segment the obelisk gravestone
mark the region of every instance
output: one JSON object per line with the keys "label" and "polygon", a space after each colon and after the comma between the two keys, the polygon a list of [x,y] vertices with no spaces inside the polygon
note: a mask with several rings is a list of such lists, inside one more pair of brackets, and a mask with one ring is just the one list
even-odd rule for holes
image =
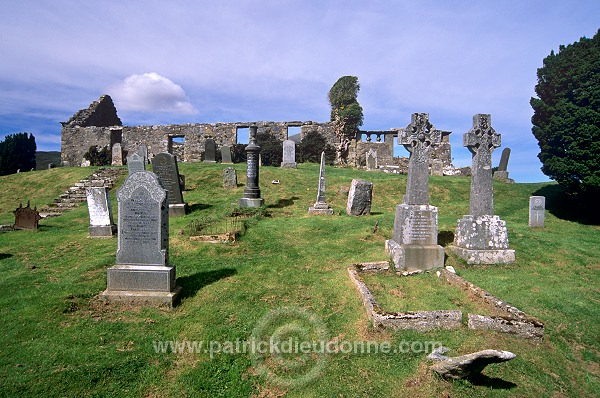
{"label": "obelisk gravestone", "polygon": [[309,215],[333,215],[333,209],[326,203],[325,190],[325,152],[321,152],[321,158],[317,199],[313,207],[309,207],[308,211]]}

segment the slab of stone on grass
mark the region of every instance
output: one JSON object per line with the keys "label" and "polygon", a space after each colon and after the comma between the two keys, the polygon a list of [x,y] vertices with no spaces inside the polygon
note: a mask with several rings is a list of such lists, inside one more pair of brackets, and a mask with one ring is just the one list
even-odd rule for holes
{"label": "slab of stone on grass", "polygon": [[351,185],[348,197],[346,211],[347,215],[358,216],[370,214],[371,209],[372,195],[373,183],[369,181],[353,179]]}

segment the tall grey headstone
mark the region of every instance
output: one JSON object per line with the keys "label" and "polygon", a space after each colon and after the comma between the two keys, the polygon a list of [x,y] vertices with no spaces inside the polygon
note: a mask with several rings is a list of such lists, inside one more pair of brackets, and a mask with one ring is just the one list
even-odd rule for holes
{"label": "tall grey headstone", "polygon": [[152,172],[142,171],[130,175],[117,193],[118,211],[118,246],[116,256],[116,264],[107,270],[107,288],[101,295],[108,301],[172,306],[180,290],[176,285],[176,268],[169,263],[168,248],[169,240],[168,192],[163,188],[157,176]]}
{"label": "tall grey headstone", "polygon": [[112,149],[112,158],[111,165],[114,166],[122,166],[123,164],[123,154],[121,144],[117,142],[117,143],[113,144]]}
{"label": "tall grey headstone", "polygon": [[511,149],[507,147],[503,149],[498,169],[494,172],[493,177],[497,179],[503,180],[507,180],[509,175],[508,171],[507,170],[508,163],[511,151]]}
{"label": "tall grey headstone", "polygon": [[403,203],[397,205],[392,239],[385,241],[386,252],[391,256],[396,269],[412,271],[439,268],[444,266],[444,248],[437,244],[438,224],[438,208],[429,204],[429,161],[432,150],[441,143],[442,132],[430,124],[428,113],[414,113],[411,117],[411,122],[406,128],[399,131],[399,142],[410,152],[406,193]]}
{"label": "tall grey headstone", "polygon": [[261,196],[259,185],[259,159],[260,147],[256,143],[257,127],[252,125],[249,129],[249,143],[246,147],[247,161],[246,184],[244,191],[244,197],[239,199],[239,207],[260,207],[264,204],[264,200]]}
{"label": "tall grey headstone", "polygon": [[297,168],[296,157],[296,143],[291,140],[285,140],[283,143],[283,160],[281,166],[283,168]]}
{"label": "tall grey headstone", "polygon": [[141,171],[145,171],[145,163],[144,159],[139,153],[135,152],[134,153],[128,156],[127,158],[128,174],[130,175],[136,172]]}
{"label": "tall grey headstone", "polygon": [[109,187],[87,187],[86,192],[87,202],[90,220],[89,233],[91,238],[99,238],[112,237],[116,231],[116,225],[114,224],[110,200]]}
{"label": "tall grey headstone", "polygon": [[372,149],[369,149],[365,156],[366,156],[366,169],[369,170],[373,170],[377,169],[378,165],[378,161],[377,152]]}
{"label": "tall grey headstone", "polygon": [[209,138],[205,140],[205,149],[204,162],[211,163],[217,162],[216,161],[216,144],[214,140],[215,139]]}
{"label": "tall grey headstone", "polygon": [[232,167],[228,167],[223,170],[223,187],[227,189],[232,189],[237,188],[237,175],[236,170]]}
{"label": "tall grey headstone", "polygon": [[221,154],[221,162],[224,164],[231,164],[233,163],[232,158],[231,147],[229,146],[223,146],[220,148]]}
{"label": "tall grey headstone", "polygon": [[369,181],[353,179],[351,185],[347,202],[346,213],[349,215],[357,216],[370,214],[372,198],[372,193],[373,183]]}
{"label": "tall grey headstone", "polygon": [[515,259],[515,252],[509,248],[507,229],[505,221],[494,215],[493,198],[492,156],[493,150],[501,145],[501,136],[491,126],[491,114],[478,114],[473,117],[473,126],[470,131],[463,135],[463,145],[467,147],[472,154],[470,202],[470,213],[458,221],[452,251],[465,260],[470,264],[485,264],[512,263]]}
{"label": "tall grey headstone", "polygon": [[187,209],[187,205],[183,200],[176,156],[168,153],[160,153],[153,157],[152,164],[153,172],[156,174],[164,188],[169,192],[169,216],[179,216],[184,215]]}
{"label": "tall grey headstone", "polygon": [[326,203],[325,188],[325,154],[324,150],[321,154],[321,158],[317,199],[313,207],[309,207],[309,215],[333,215],[333,209]]}
{"label": "tall grey headstone", "polygon": [[545,228],[545,196],[531,196],[529,202],[529,227]]}
{"label": "tall grey headstone", "polygon": [[140,156],[141,156],[144,163],[144,164],[148,164],[148,149],[146,145],[144,144],[140,144],[137,149],[136,153]]}

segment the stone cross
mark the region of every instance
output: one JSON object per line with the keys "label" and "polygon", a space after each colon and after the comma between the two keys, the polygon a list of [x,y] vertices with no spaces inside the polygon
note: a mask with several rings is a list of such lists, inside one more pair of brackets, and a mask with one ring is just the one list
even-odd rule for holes
{"label": "stone cross", "polygon": [[405,204],[416,205],[425,205],[429,203],[429,184],[428,180],[429,168],[429,159],[431,150],[440,144],[442,135],[442,131],[434,129],[433,125],[429,121],[429,115],[426,113],[413,113],[411,119],[411,123],[404,129],[399,131],[398,141],[408,150],[410,154],[409,161],[407,187],[405,199]]}
{"label": "stone cross", "polygon": [[472,154],[472,175],[470,197],[470,214],[476,217],[484,215],[493,215],[493,191],[492,168],[492,154],[493,150],[501,145],[501,136],[491,126],[491,114],[478,114],[473,117],[473,128],[463,135],[463,146],[467,147]]}

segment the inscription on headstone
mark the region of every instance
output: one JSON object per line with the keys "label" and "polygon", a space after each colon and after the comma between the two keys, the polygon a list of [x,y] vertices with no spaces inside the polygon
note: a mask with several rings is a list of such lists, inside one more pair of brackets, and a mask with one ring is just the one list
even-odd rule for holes
{"label": "inscription on headstone", "polygon": [[153,172],[157,175],[162,185],[169,193],[169,214],[172,216],[184,215],[187,207],[183,200],[179,175],[176,157],[168,153],[160,153],[153,158],[152,163]]}
{"label": "inscription on headstone", "polygon": [[91,238],[112,237],[116,231],[116,225],[114,224],[110,200],[109,187],[87,187],[86,192],[87,202],[90,219],[89,233]]}
{"label": "inscription on headstone", "polygon": [[286,168],[297,168],[296,159],[296,143],[291,140],[285,140],[283,143],[283,159],[281,167]]}
{"label": "inscription on headstone", "polygon": [[172,305],[181,288],[175,286],[175,267],[169,265],[168,252],[169,229],[168,200],[168,193],[163,187],[155,174],[145,171],[141,171],[129,176],[122,187],[117,191],[118,211],[118,247],[116,255],[116,265],[107,270],[107,290],[101,294],[108,301],[129,302],[137,302],[154,305]]}
{"label": "inscription on headstone", "polygon": [[545,196],[531,196],[529,202],[529,226],[532,227],[545,228]]}
{"label": "inscription on headstone", "polygon": [[145,171],[145,164],[144,159],[143,157],[139,155],[139,153],[134,152],[134,153],[128,156],[127,158],[128,174],[130,175],[136,172],[141,171]]}
{"label": "inscription on headstone", "polygon": [[205,151],[204,162],[212,163],[216,162],[216,144],[214,140],[215,139],[209,138],[205,140]]}

